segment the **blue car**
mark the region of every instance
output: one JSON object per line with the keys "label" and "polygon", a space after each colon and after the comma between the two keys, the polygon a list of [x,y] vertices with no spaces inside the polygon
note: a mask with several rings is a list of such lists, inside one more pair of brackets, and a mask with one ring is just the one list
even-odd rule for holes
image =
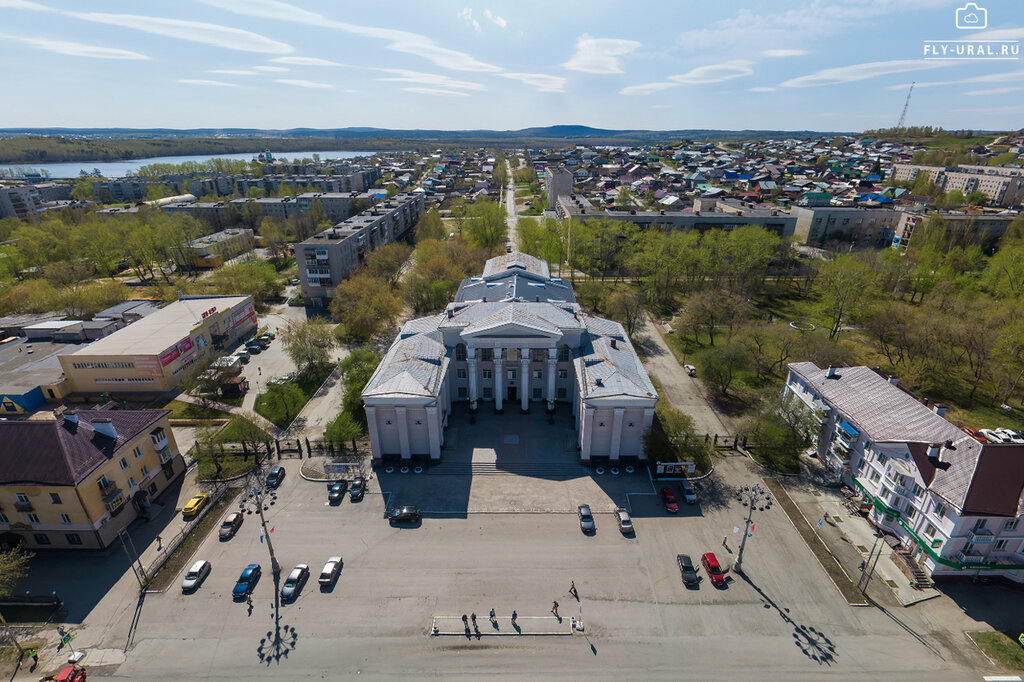
{"label": "blue car", "polygon": [[258,564],[249,564],[242,572],[232,591],[233,599],[239,600],[244,598],[252,592],[261,575],[261,566]]}

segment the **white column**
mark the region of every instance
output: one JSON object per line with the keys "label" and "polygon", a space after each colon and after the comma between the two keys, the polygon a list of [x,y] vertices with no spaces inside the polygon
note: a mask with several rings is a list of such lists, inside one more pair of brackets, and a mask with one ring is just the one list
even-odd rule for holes
{"label": "white column", "polygon": [[589,461],[590,455],[595,408],[587,406],[584,406],[581,427],[581,451],[580,455],[582,460]]}
{"label": "white column", "polygon": [[613,425],[610,447],[610,460],[618,460],[620,455],[622,426],[624,412],[624,408],[620,407],[614,408]]}
{"label": "white column", "polygon": [[477,409],[478,390],[477,386],[478,382],[477,351],[475,347],[470,346],[467,350],[469,381],[469,387],[470,407],[472,411]]}
{"label": "white column", "polygon": [[438,408],[436,405],[426,408],[426,417],[428,430],[429,446],[430,455],[432,460],[440,459],[441,455],[441,441]]}
{"label": "white column", "polygon": [[365,409],[367,420],[368,431],[371,447],[371,451],[372,459],[379,461],[382,457],[380,446],[378,426],[376,416],[376,406],[366,406]]}
{"label": "white column", "polygon": [[400,443],[400,450],[402,459],[409,459],[411,456],[408,426],[407,407],[400,406],[396,408],[396,418],[398,422]]}
{"label": "white column", "polygon": [[548,410],[554,410],[556,391],[555,381],[556,379],[556,372],[557,348],[553,347],[548,349],[547,368],[547,393],[546,397]]}
{"label": "white column", "polygon": [[503,375],[502,350],[500,347],[494,349],[494,382],[495,410],[501,412],[503,403],[505,386],[505,380]]}
{"label": "white column", "polygon": [[520,371],[522,376],[521,387],[522,392],[520,401],[521,403],[521,412],[526,413],[529,409],[529,390],[530,354],[530,348],[520,349]]}
{"label": "white column", "polygon": [[[643,419],[643,426],[644,432],[652,426],[655,411],[655,407],[644,408]],[[642,459],[647,459],[647,453],[643,446],[641,446],[640,455]]]}

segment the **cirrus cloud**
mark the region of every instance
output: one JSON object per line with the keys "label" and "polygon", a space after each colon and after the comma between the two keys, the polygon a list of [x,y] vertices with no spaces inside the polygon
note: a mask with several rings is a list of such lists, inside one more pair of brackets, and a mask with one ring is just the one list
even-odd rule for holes
{"label": "cirrus cloud", "polygon": [[298,66],[313,66],[336,67],[344,67],[346,64],[336,62],[320,58],[312,57],[290,56],[288,57],[279,57],[270,59],[269,61],[276,63]]}
{"label": "cirrus cloud", "polygon": [[382,68],[378,70],[392,75],[376,79],[382,81],[409,83],[451,90],[486,90],[485,86],[479,83],[453,79],[445,75],[426,73],[404,69]]}
{"label": "cirrus cloud", "polygon": [[70,56],[103,59],[136,60],[150,60],[148,56],[133,51],[92,45],[68,41],[7,35],[0,35],[0,39],[18,42],[46,51]]}
{"label": "cirrus cloud", "polygon": [[208,73],[227,75],[244,76],[252,76],[259,75],[257,71],[238,69],[214,69],[212,70],[208,70]]}
{"label": "cirrus cloud", "polygon": [[503,29],[507,27],[507,21],[502,17],[493,13],[489,9],[485,9],[484,14],[485,18],[498,27]]}
{"label": "cirrus cloud", "polygon": [[612,38],[595,38],[587,34],[583,34],[576,40],[575,53],[562,66],[567,69],[589,73],[600,74],[614,74],[623,73],[618,58],[630,53],[642,46],[639,42],[633,40]]}
{"label": "cirrus cloud", "polygon": [[224,87],[237,87],[236,84],[215,80],[199,79],[179,79],[175,82],[182,84]]}
{"label": "cirrus cloud", "polygon": [[499,73],[501,77],[519,81],[525,84],[535,87],[538,92],[564,92],[567,79],[563,77],[545,74],[535,73]]}
{"label": "cirrus cloud", "polygon": [[126,14],[90,13],[71,12],[67,14],[82,20],[122,27],[168,37],[211,45],[232,50],[276,54],[286,54],[293,51],[292,46],[249,31],[204,22]]}
{"label": "cirrus cloud", "polygon": [[727,62],[697,67],[686,73],[667,77],[671,81],[683,84],[696,84],[715,83],[743,76],[751,75],[755,72],[750,68],[753,62],[746,60],[734,60]]}
{"label": "cirrus cloud", "polygon": [[282,84],[305,88],[318,89],[330,89],[335,87],[330,84],[300,79],[276,79],[274,82]]}
{"label": "cirrus cloud", "polygon": [[809,54],[809,50],[782,48],[776,49],[768,49],[762,50],[761,54],[766,57],[779,58],[802,56]]}
{"label": "cirrus cloud", "polygon": [[450,96],[469,97],[468,93],[452,90],[437,88],[415,87],[406,87],[401,90],[412,93],[437,96]]}
{"label": "cirrus cloud", "polygon": [[823,69],[811,74],[790,79],[781,83],[781,87],[813,87],[840,84],[855,81],[874,78],[885,75],[950,66],[954,62],[942,61],[928,61],[921,59],[914,60],[897,60],[878,62],[873,62]]}

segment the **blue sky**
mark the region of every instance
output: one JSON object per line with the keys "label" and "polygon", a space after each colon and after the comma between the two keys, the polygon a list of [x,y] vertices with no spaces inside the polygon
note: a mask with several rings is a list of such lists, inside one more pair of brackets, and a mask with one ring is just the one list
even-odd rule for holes
{"label": "blue sky", "polygon": [[1019,0],[981,1],[988,14],[985,30],[958,30],[954,11],[964,3],[944,0],[785,0],[746,2],[524,0],[482,3],[439,0],[368,2],[248,0],[102,1],[0,0],[0,91],[6,93],[0,127],[57,126],[90,127],[247,127],[270,128],[369,126],[405,128],[507,129],[556,124],[583,124],[597,127],[667,129],[683,128],[856,130],[896,124],[910,83],[917,82],[906,123],[980,129],[1020,128],[1024,119],[1024,61],[923,61],[923,40],[1024,40],[1024,4]]}

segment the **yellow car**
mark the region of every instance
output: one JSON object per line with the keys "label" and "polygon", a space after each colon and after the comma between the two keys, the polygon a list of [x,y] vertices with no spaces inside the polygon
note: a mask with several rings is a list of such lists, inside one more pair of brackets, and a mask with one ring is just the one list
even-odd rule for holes
{"label": "yellow car", "polygon": [[199,494],[190,499],[189,501],[182,510],[183,516],[186,517],[191,517],[196,515],[207,503],[209,499],[209,495],[205,494]]}

